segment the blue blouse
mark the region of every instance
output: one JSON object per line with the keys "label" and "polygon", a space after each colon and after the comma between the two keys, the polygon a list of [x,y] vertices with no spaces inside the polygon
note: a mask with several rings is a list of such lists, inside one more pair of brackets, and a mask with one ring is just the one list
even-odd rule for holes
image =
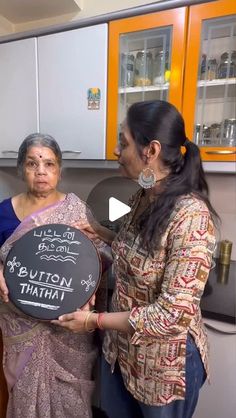
{"label": "blue blouse", "polygon": [[11,198],[7,198],[9,199],[6,199],[0,203],[0,248],[9,236],[13,233],[16,228],[21,222],[16,215],[14,210],[12,204]]}

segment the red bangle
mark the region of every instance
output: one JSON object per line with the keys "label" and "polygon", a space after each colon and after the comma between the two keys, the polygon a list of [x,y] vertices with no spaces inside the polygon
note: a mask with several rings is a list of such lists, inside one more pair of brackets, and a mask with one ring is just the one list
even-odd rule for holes
{"label": "red bangle", "polygon": [[97,320],[97,328],[101,330],[105,330],[104,329],[101,323],[101,319],[104,314],[104,312],[102,313],[98,313]]}

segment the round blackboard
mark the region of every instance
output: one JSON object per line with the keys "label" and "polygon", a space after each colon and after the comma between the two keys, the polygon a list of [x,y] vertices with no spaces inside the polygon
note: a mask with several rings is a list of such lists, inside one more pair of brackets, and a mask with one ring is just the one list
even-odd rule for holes
{"label": "round blackboard", "polygon": [[24,235],[14,244],[7,257],[4,267],[4,275],[9,291],[9,297],[15,306],[26,314],[38,319],[47,320],[55,319],[62,314],[72,312],[81,307],[87,303],[98,287],[101,271],[101,264],[99,256],[95,246],[86,235],[77,229],[63,224],[50,224],[35,228]]}

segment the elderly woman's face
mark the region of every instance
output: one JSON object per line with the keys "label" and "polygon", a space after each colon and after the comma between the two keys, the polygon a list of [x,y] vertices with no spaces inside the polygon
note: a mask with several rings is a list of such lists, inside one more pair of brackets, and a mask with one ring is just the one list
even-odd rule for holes
{"label": "elderly woman's face", "polygon": [[58,163],[57,159],[53,151],[49,148],[41,146],[33,146],[28,149],[23,167],[24,181],[25,179],[29,191],[40,194],[48,193],[51,191],[56,189],[60,176],[60,167]]}

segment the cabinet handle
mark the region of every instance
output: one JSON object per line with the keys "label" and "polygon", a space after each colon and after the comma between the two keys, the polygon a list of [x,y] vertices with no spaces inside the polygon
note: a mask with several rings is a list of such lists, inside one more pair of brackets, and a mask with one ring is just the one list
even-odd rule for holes
{"label": "cabinet handle", "polygon": [[69,150],[64,150],[63,149],[62,154],[67,154],[65,153],[69,154],[67,153],[77,154],[81,154],[81,151]]}
{"label": "cabinet handle", "polygon": [[205,327],[210,330],[214,331],[221,334],[228,335],[235,335],[236,333],[236,331],[225,331],[221,329],[219,329],[209,324],[204,322]]}
{"label": "cabinet handle", "polygon": [[217,155],[217,154],[220,155],[231,155],[236,154],[236,151],[224,150],[216,150],[214,151],[205,151],[207,155],[208,154]]}
{"label": "cabinet handle", "polygon": [[19,151],[9,150],[4,150],[3,149],[2,154],[16,154],[17,156],[18,152]]}

